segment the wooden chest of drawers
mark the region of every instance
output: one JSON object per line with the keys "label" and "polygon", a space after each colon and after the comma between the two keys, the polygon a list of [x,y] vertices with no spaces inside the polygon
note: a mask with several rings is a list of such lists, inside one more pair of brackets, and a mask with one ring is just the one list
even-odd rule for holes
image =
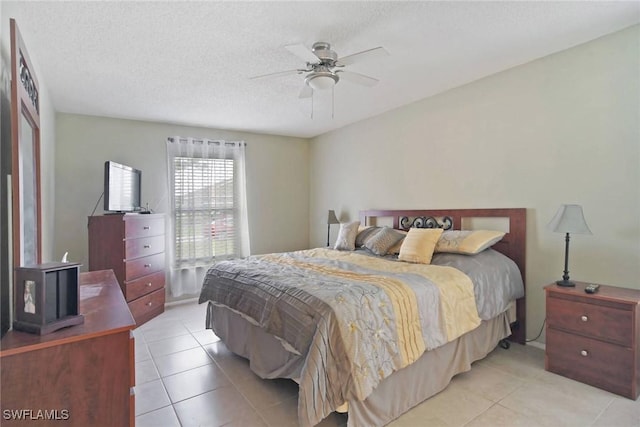
{"label": "wooden chest of drawers", "polygon": [[97,270],[112,269],[117,277],[130,310],[139,326],[164,311],[165,293],[165,227],[164,216],[159,214],[144,215],[140,214],[112,214],[108,215],[89,217],[89,271]]}
{"label": "wooden chest of drawers", "polygon": [[[49,426],[82,427],[91,426],[112,427],[135,426],[135,341],[131,332],[135,324],[113,272],[109,270],[80,273],[80,312],[84,317],[84,323],[59,330],[46,335],[37,335],[14,330],[7,333],[0,342],[0,382],[2,386],[2,397],[0,407],[3,417],[0,422],[1,426]],[[49,413],[53,418],[38,417],[38,411]]]}
{"label": "wooden chest of drawers", "polygon": [[586,283],[576,282],[576,288],[564,288],[553,284],[546,287],[546,314],[547,318],[546,337],[545,369],[550,371],[612,392],[636,400],[640,394],[640,290],[627,289],[601,285],[598,292],[594,294],[584,293]]}

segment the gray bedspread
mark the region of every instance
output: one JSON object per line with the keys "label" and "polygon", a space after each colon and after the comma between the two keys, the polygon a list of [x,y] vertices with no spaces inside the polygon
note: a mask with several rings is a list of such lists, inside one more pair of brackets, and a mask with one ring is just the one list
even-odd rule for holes
{"label": "gray bedspread", "polygon": [[511,302],[524,296],[524,286],[521,273],[514,261],[501,253],[490,248],[475,255],[471,255],[443,253],[434,254],[431,264],[449,266],[462,271],[470,277],[474,285],[474,292],[479,315],[484,321],[495,317],[506,310]]}
{"label": "gray bedspread", "polygon": [[250,257],[243,259],[216,263],[206,275],[199,302],[211,301],[227,307],[281,340],[286,348],[307,357],[300,378],[300,392],[298,405],[299,419],[302,425],[315,425],[344,402],[365,399],[381,380],[416,360],[428,349],[437,348],[478,326],[480,322],[475,303],[473,284],[467,275],[451,267],[410,264],[324,249]]}

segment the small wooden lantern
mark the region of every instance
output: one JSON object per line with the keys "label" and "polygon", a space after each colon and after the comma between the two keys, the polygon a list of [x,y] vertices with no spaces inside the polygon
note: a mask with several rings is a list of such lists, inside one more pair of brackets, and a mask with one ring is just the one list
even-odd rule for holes
{"label": "small wooden lantern", "polygon": [[16,330],[44,335],[65,327],[84,323],[84,316],[79,313],[79,263],[67,263],[54,262],[49,263],[20,267],[15,268],[15,320],[12,327]]}

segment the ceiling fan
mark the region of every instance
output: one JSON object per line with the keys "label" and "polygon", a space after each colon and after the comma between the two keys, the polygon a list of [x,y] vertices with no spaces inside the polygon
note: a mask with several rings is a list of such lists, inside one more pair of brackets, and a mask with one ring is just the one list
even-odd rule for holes
{"label": "ceiling fan", "polygon": [[351,71],[344,70],[343,67],[362,61],[388,56],[388,52],[381,46],[339,58],[336,52],[331,49],[331,45],[326,42],[315,42],[310,50],[302,44],[289,45],[285,46],[287,50],[305,61],[307,67],[255,76],[250,79],[258,79],[283,76],[294,74],[305,74],[305,85],[299,94],[299,98],[308,98],[312,96],[314,90],[324,90],[333,88],[341,79],[357,84],[370,87],[376,85],[379,80],[369,76]]}

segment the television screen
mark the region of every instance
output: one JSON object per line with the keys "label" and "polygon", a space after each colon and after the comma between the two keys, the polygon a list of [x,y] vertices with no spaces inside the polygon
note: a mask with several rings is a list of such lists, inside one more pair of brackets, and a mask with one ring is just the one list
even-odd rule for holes
{"label": "television screen", "polygon": [[105,161],[104,186],[104,210],[110,212],[131,212],[140,210],[141,202],[141,171],[128,166],[111,161]]}

